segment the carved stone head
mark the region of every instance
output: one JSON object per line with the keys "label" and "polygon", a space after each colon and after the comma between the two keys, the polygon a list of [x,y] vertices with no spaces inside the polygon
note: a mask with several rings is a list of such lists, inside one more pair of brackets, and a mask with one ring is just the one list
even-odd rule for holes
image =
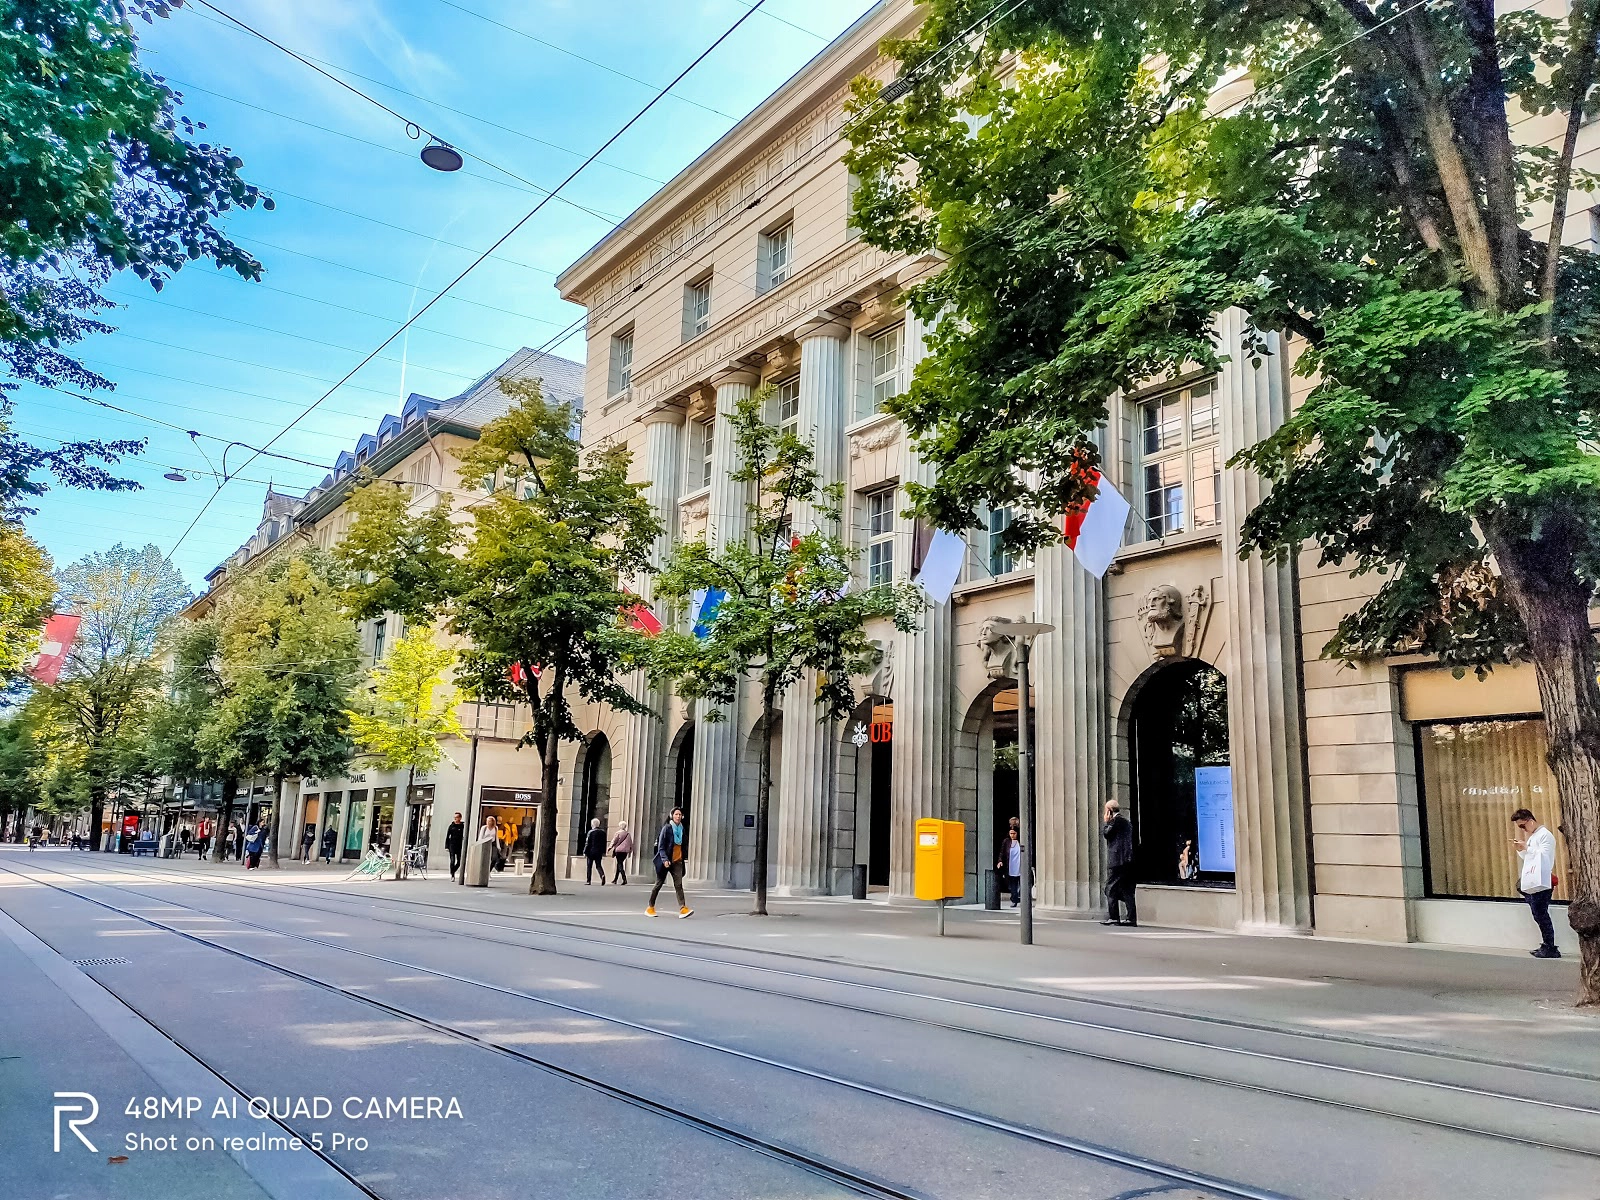
{"label": "carved stone head", "polygon": [[1153,657],[1158,658],[1178,655],[1182,651],[1185,608],[1182,593],[1172,584],[1161,584],[1149,589],[1140,612],[1143,634]]}

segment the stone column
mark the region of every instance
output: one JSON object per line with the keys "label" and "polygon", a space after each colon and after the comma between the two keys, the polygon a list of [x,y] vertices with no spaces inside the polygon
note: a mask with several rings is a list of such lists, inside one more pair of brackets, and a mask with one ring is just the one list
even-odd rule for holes
{"label": "stone column", "polygon": [[1036,851],[1039,903],[1078,909],[1098,907],[1102,880],[1101,810],[1108,795],[1108,727],[1103,583],[1083,569],[1066,546],[1058,544],[1038,552],[1035,570],[1035,619],[1055,626],[1055,631],[1035,639],[1030,664],[1035,702]]}
{"label": "stone column", "polygon": [[312,858],[315,862],[321,855],[322,840],[327,826],[328,794],[325,785],[318,796],[318,810],[312,849]]}
{"label": "stone column", "polygon": [[[1264,495],[1263,481],[1248,469],[1222,471],[1223,573],[1228,626],[1227,685],[1231,774],[1235,806],[1236,878],[1242,929],[1307,930],[1311,924],[1303,725],[1296,620],[1297,587],[1294,562],[1265,561],[1258,553],[1239,559],[1241,523]],[[1221,350],[1232,357],[1219,378],[1223,459],[1269,436],[1286,417],[1288,397],[1277,334],[1267,335],[1270,352],[1254,365],[1239,349],[1246,321],[1241,310],[1231,308],[1218,319]]]}
{"label": "stone column", "polygon": [[[831,891],[831,816],[836,794],[837,721],[821,719],[815,701],[818,685],[817,673],[807,670],[786,694],[777,803],[777,849],[776,892],[785,895],[822,895]],[[824,484],[841,481],[845,468],[846,390],[849,326],[823,318],[803,326],[798,335],[801,350],[798,421],[799,435],[812,441],[816,468]],[[792,526],[798,535],[818,529],[820,515],[808,505],[797,508]],[[837,523],[830,520],[824,532],[837,533]]]}
{"label": "stone column", "polygon": [[[629,715],[625,723],[625,743],[620,749],[620,794],[613,803],[616,817],[627,822],[639,852],[668,814],[661,811],[660,786],[667,703],[665,688],[652,685],[645,671],[631,673],[626,684],[632,696],[649,705],[654,715]],[[644,493],[663,529],[650,554],[653,565],[659,569],[669,554],[676,529],[677,495],[681,477],[685,411],[680,408],[657,408],[639,419],[646,429],[642,471],[649,484]],[[653,576],[647,575],[634,582],[634,589],[647,605],[653,601]]]}
{"label": "stone column", "polygon": [[[743,705],[736,699],[717,722],[706,719],[704,704],[697,705],[690,822],[690,849],[688,871],[696,881],[731,888],[733,879]],[[734,369],[715,378],[716,404],[708,514],[708,540],[715,551],[741,540],[747,527],[746,485],[734,482],[729,476],[740,467],[732,422],[736,405],[750,395],[759,379],[753,372]]]}
{"label": "stone column", "polygon": [[351,807],[350,792],[348,788],[342,793],[336,843],[332,862],[336,865],[342,862],[345,846],[347,841],[351,814]]}
{"label": "stone column", "polygon": [[[954,651],[953,606],[949,603],[926,608],[916,633],[897,633],[894,673],[891,807],[890,896],[901,899],[913,895],[914,822],[920,817],[952,818]],[[902,482],[931,483],[937,474],[906,441],[902,451]],[[922,328],[910,312],[906,314],[905,340],[912,367],[923,356]],[[910,571],[909,537],[896,540],[896,574],[904,578]],[[896,517],[908,530],[911,523]]]}

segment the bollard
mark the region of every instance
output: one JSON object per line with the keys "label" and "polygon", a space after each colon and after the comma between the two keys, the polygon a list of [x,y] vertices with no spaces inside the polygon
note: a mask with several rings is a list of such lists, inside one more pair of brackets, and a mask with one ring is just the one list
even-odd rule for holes
{"label": "bollard", "polygon": [[866,900],[868,893],[868,864],[856,863],[853,868],[852,898],[856,900]]}
{"label": "bollard", "polygon": [[985,909],[998,911],[1001,907],[1001,891],[999,873],[993,869],[987,869],[985,873]]}

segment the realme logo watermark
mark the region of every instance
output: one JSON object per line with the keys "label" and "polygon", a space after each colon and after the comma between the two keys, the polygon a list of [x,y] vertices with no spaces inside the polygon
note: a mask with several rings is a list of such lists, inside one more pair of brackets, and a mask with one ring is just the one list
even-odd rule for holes
{"label": "realme logo watermark", "polygon": [[[98,1153],[97,1148],[82,1131],[80,1127],[92,1123],[98,1115],[98,1103],[95,1097],[87,1093],[71,1092],[55,1092],[54,1097],[58,1102],[54,1107],[54,1152],[61,1153],[62,1127],[62,1115],[67,1115],[66,1125],[72,1134],[91,1152]],[[86,1112],[87,1116],[74,1116]],[[60,1101],[72,1101],[72,1103],[60,1103]]]}

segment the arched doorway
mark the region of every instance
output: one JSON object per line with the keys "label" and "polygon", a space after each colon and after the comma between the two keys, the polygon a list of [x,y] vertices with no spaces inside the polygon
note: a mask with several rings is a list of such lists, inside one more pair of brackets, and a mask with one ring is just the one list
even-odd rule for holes
{"label": "arched doorway", "polygon": [[1019,695],[1014,680],[995,680],[972,701],[963,720],[959,740],[955,783],[957,818],[969,822],[975,831],[974,888],[980,884],[985,871],[995,868],[1012,819],[1020,816],[1019,757],[1018,753]]}
{"label": "arched doorway", "polygon": [[1234,824],[1229,750],[1226,681],[1221,672],[1198,660],[1183,660],[1161,668],[1145,680],[1133,703],[1130,726],[1132,764],[1132,818],[1140,882],[1231,887],[1234,881]]}
{"label": "arched doorway", "polygon": [[592,819],[599,817],[604,827],[609,816],[609,799],[611,768],[611,753],[608,739],[604,733],[591,734],[581,748],[577,768],[579,778],[578,799],[573,816],[573,846],[571,853],[575,856],[582,854],[584,840]]}
{"label": "arched doorway", "polygon": [[[691,808],[693,777],[695,725],[691,720],[686,722],[675,737],[669,753],[669,768],[671,780],[670,807],[677,807],[683,811],[685,828],[688,828],[692,815]],[[658,814],[650,814],[647,821],[652,819],[657,823],[651,827],[656,828],[670,816],[670,811]]]}
{"label": "arched doorway", "polygon": [[[735,855],[736,871],[749,870],[749,885],[753,890],[758,812],[761,784],[761,761],[764,732],[762,720],[758,715],[747,737],[740,770],[739,791],[739,821],[735,833]],[[776,883],[781,799],[782,792],[781,773],[784,728],[783,713],[773,713],[770,756],[771,788],[769,798],[769,821],[767,851],[767,880],[769,888]]]}

